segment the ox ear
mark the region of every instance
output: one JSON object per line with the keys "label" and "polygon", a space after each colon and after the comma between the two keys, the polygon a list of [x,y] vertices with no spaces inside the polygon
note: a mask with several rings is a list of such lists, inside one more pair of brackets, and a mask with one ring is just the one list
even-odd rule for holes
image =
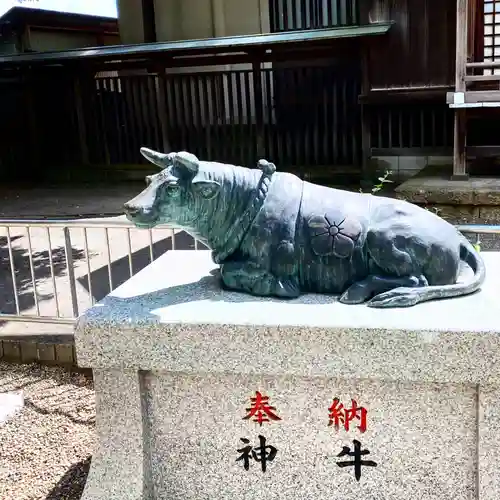
{"label": "ox ear", "polygon": [[199,170],[199,159],[195,155],[184,151],[180,151],[175,156],[175,160],[178,165],[186,169],[193,174],[197,174]]}
{"label": "ox ear", "polygon": [[195,178],[192,182],[193,190],[206,200],[210,200],[216,197],[220,191],[221,187],[220,183],[212,180],[203,179],[199,179]]}
{"label": "ox ear", "polygon": [[163,169],[171,165],[172,161],[172,155],[168,154],[160,153],[145,147],[141,147],[140,150],[141,154],[149,161],[162,169]]}

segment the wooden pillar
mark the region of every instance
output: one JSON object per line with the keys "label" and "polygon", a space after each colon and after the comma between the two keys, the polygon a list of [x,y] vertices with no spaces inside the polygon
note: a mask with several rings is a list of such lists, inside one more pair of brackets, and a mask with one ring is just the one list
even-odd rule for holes
{"label": "wooden pillar", "polygon": [[27,24],[24,28],[21,38],[21,52],[27,52],[31,51],[32,48],[31,43],[31,27]]}
{"label": "wooden pillar", "polygon": [[467,158],[466,157],[466,109],[456,109],[454,119],[454,140],[453,163],[453,173],[452,180],[463,180],[468,179],[468,175],[466,165]]}
{"label": "wooden pillar", "polygon": [[270,4],[269,0],[259,0],[259,17],[260,33],[271,33],[270,10]]}
{"label": "wooden pillar", "polygon": [[226,35],[226,30],[225,9],[223,0],[211,0],[212,22],[213,37],[222,37]]}
{"label": "wooden pillar", "polygon": [[[465,79],[468,46],[468,0],[457,0],[456,27],[456,57],[455,80],[455,93],[465,93],[466,90]],[[455,108],[454,125],[454,144],[453,167],[453,180],[468,179],[467,167],[466,146],[466,124],[467,118],[465,109]]]}
{"label": "wooden pillar", "polygon": [[158,76],[156,88],[156,92],[157,106],[161,132],[162,142],[162,147],[164,152],[171,152],[171,147],[168,135],[168,115],[167,108],[169,104],[166,97],[166,87],[167,83],[165,69],[163,66],[156,66],[154,69]]}
{"label": "wooden pillar", "polygon": [[144,35],[144,43],[153,43],[157,42],[156,26],[155,19],[155,15],[154,0],[142,0],[142,16]]}
{"label": "wooden pillar", "polygon": [[[370,168],[371,154],[371,129],[370,125],[371,121],[370,105],[365,100],[359,103],[361,115],[361,136],[362,156],[361,160],[362,164],[361,179],[363,184],[371,181],[372,173]],[[372,49],[376,52],[380,49],[378,45],[379,40],[367,41],[360,40],[361,70],[361,92],[362,96],[368,96],[371,90],[370,77],[370,56]],[[371,3],[365,1],[359,3],[359,25],[368,25],[370,22],[370,11],[372,7]]]}
{"label": "wooden pillar", "polygon": [[256,122],[256,151],[259,159],[265,155],[264,128],[263,96],[261,62],[261,54],[257,53],[253,55],[252,64],[253,86]]}
{"label": "wooden pillar", "polygon": [[[362,181],[368,181],[370,177],[371,142],[370,117],[370,110],[365,101],[359,104],[361,107],[361,118],[362,134],[361,138],[362,146]],[[370,90],[369,73],[369,48],[367,44],[362,44],[361,48],[362,54],[362,79],[361,92],[363,96],[367,96]]]}
{"label": "wooden pillar", "polygon": [[75,73],[74,78],[74,86],[75,106],[79,136],[80,148],[82,165],[89,165],[89,154],[87,138],[87,132],[85,120],[85,116],[82,95],[81,76]]}
{"label": "wooden pillar", "polygon": [[23,78],[23,82],[25,114],[28,118],[29,138],[27,152],[29,156],[31,165],[35,170],[40,166],[42,157],[40,150],[40,140],[39,121],[37,120],[36,109],[35,86],[39,84],[31,72],[27,72]]}

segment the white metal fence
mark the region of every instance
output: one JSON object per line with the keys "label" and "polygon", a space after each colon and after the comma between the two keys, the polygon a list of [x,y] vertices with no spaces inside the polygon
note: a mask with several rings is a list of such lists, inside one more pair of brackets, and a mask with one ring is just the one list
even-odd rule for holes
{"label": "white metal fence", "polygon": [[[47,323],[72,325],[80,314],[167,250],[184,249],[196,250],[204,246],[183,232],[176,232],[167,226],[160,226],[152,230],[137,229],[127,220],[0,220],[0,326],[6,322]],[[474,233],[479,243],[479,234],[500,234],[500,226],[474,225],[456,226],[464,233]]]}
{"label": "white metal fence", "polygon": [[137,229],[126,220],[94,220],[0,220],[0,323],[6,321],[71,324],[79,314],[151,262],[163,252],[172,249],[197,249],[203,246],[185,233],[163,226],[150,230]]}

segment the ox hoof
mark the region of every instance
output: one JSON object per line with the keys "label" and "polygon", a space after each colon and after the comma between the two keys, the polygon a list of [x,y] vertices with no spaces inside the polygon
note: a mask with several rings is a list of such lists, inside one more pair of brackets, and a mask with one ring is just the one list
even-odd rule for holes
{"label": "ox hoof", "polygon": [[377,295],[365,304],[369,307],[380,308],[411,307],[418,303],[421,290],[417,289],[400,287]]}
{"label": "ox hoof", "polygon": [[366,283],[357,283],[352,285],[343,293],[339,299],[339,302],[346,304],[359,304],[363,303],[369,299],[374,292],[368,287]]}
{"label": "ox hoof", "polygon": [[300,296],[300,290],[297,282],[293,280],[278,280],[276,284],[275,294],[279,297],[286,298],[296,298]]}

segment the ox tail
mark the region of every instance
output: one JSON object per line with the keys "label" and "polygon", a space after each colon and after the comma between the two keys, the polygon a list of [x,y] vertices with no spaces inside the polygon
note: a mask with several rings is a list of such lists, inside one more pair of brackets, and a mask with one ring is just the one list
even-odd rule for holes
{"label": "ox tail", "polygon": [[477,251],[469,241],[464,237],[460,245],[460,259],[470,266],[474,274],[468,281],[449,285],[435,286],[429,286],[421,289],[425,301],[441,298],[448,298],[471,294],[479,290],[484,282],[485,276],[485,266],[483,260]]}
{"label": "ox tail", "polygon": [[[397,299],[393,302],[399,302],[396,306],[415,305],[415,304],[432,300],[449,298],[468,295],[473,293],[479,290],[483,284],[485,279],[485,266],[482,258],[472,244],[463,236],[460,245],[460,260],[464,262],[470,266],[474,275],[464,282],[446,285],[429,286],[425,286],[421,288],[416,288],[412,290],[412,299],[405,303],[404,299],[400,303]],[[376,299],[373,303],[368,302],[367,305],[373,307],[391,307],[390,303],[377,303]],[[395,295],[399,295],[397,288],[392,291]],[[404,295],[403,288],[400,295]]]}

